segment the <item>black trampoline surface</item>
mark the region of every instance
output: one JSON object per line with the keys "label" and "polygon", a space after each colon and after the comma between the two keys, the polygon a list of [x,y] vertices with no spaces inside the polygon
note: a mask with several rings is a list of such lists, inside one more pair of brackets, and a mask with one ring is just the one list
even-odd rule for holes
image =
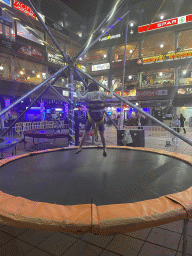
{"label": "black trampoline surface", "polygon": [[192,166],[189,164],[175,158],[155,153],[134,150],[120,149],[107,149],[108,157],[103,157],[102,152],[102,148],[90,148],[81,150],[83,151],[76,155],[74,149],[51,152],[28,156],[11,162],[0,167],[0,190],[5,193],[15,196],[23,197],[30,200],[63,205],[67,205],[90,204],[91,202],[97,205],[102,205],[130,203],[152,199],[169,194],[183,191],[192,186]]}

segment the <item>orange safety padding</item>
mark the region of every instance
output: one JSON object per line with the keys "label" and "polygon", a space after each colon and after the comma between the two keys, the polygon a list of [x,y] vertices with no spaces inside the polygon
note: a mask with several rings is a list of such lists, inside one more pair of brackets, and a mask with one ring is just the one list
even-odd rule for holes
{"label": "orange safety padding", "polygon": [[178,204],[170,200],[163,196],[159,198],[155,199],[138,202],[134,203],[99,206],[97,207],[98,211],[99,225],[94,227],[93,232],[100,235],[104,236],[108,236],[123,233],[121,234],[136,231],[161,225],[176,221],[183,219],[187,217],[186,211]]}
{"label": "orange safety padding", "polygon": [[20,197],[11,196],[4,193],[0,191],[0,222],[10,226],[43,230],[55,231],[59,231],[71,233],[84,233],[84,234],[92,232],[92,225],[98,225],[97,210],[95,205],[82,205],[66,206],[46,203],[36,202]]}
{"label": "orange safety padding", "polygon": [[[115,234],[126,233],[161,225],[180,220],[191,218],[192,210],[192,187],[182,192],[168,195],[155,199],[140,202],[125,204],[100,206],[92,205],[84,205],[66,206],[46,203],[36,202],[19,197],[11,196],[0,191],[0,223],[16,227],[21,227],[52,231],[59,231],[71,233],[81,233],[83,234],[92,233],[105,236],[109,236]],[[192,164],[192,157],[176,153],[173,153],[161,150],[142,148],[136,148],[124,146],[120,147],[114,146],[109,146],[106,148],[139,150],[157,153],[177,158]],[[61,150],[70,150],[78,148],[76,147],[65,147],[61,148],[44,150],[11,157],[0,161],[0,167],[10,162],[30,155]],[[95,148],[95,146],[82,147],[85,148]]]}
{"label": "orange safety padding", "polygon": [[187,213],[187,219],[190,219],[192,216],[192,187],[190,187],[190,188],[184,191],[178,193],[167,195],[165,196],[170,199],[171,199],[176,202],[180,204],[185,209]]}

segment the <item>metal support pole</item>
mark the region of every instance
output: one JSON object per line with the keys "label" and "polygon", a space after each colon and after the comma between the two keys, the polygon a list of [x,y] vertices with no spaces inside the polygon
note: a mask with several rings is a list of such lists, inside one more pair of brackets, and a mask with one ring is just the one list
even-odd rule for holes
{"label": "metal support pole", "polygon": [[61,100],[67,103],[69,103],[67,99],[57,91],[57,90],[54,86],[50,84],[50,89],[59,97],[60,97]]}
{"label": "metal support pole", "polygon": [[62,73],[62,72],[68,68],[68,66],[65,66],[65,67],[61,69],[52,76],[51,76],[36,87],[29,92],[27,93],[23,96],[17,100],[8,107],[0,112],[0,116],[1,116],[7,112],[12,108],[22,101],[23,100],[29,96],[44,85],[54,78],[55,78],[59,77]]}
{"label": "metal support pole", "polygon": [[183,251],[182,256],[187,256],[188,239],[188,226],[189,220],[185,219],[184,219],[183,234]]}
{"label": "metal support pole", "polygon": [[74,90],[73,83],[73,68],[71,65],[70,70],[70,83],[69,100],[69,128],[70,144],[72,146],[74,146],[74,109],[73,94]]}
{"label": "metal support pole", "polygon": [[[158,120],[152,116],[145,112],[141,109],[129,101],[125,99],[117,94],[113,92],[113,95],[117,98],[122,101],[126,104],[130,106],[135,109],[143,115],[148,117],[148,118],[152,120],[156,123],[158,124],[166,130],[173,134],[179,138],[183,141],[192,146],[192,141],[178,133],[169,127]],[[93,81],[94,82],[103,88],[107,91],[110,92],[108,88],[105,87],[105,86],[89,75],[87,74],[83,71],[76,67],[77,70],[82,74]]]}
{"label": "metal support pole", "polygon": [[88,88],[88,85],[87,84],[83,79],[76,69],[75,68],[75,72],[78,77],[82,82],[84,85],[87,91]]}
{"label": "metal support pole", "polygon": [[[124,54],[124,59],[123,70],[123,74],[122,89],[122,96],[123,98],[124,86],[125,74],[126,58],[126,47],[127,43],[128,29],[129,17],[129,13],[127,16],[126,32],[125,39]],[[123,129],[123,119],[124,121],[123,112],[123,103],[121,100],[121,108],[120,123],[120,129]]]}
{"label": "metal support pole", "polygon": [[46,31],[49,35],[55,45],[63,57],[66,62],[68,62],[68,60],[67,56],[66,56],[57,42],[47,27],[38,13],[33,5],[30,0],[27,0],[28,3],[31,8],[37,17],[39,21],[42,25]]}
{"label": "metal support pole", "polygon": [[124,14],[113,23],[112,24],[111,26],[110,26],[100,35],[92,42],[93,37],[93,33],[90,37],[88,41],[86,47],[85,45],[85,49],[82,49],[74,58],[74,60],[77,60],[79,58],[89,50],[102,36],[108,32],[121,20],[131,11],[128,11]]}
{"label": "metal support pole", "polygon": [[118,128],[118,127],[112,119],[104,109],[104,112],[109,119],[110,121],[111,119],[111,121],[117,130]]}
{"label": "metal support pole", "polygon": [[42,96],[49,88],[49,86],[46,87],[48,88],[45,88],[41,94],[35,99],[23,113],[11,124],[9,128],[5,129],[7,130],[3,132],[0,136],[1,137],[2,137],[11,130],[11,129],[24,115],[37,101],[41,96],[42,98]]}
{"label": "metal support pole", "polygon": [[39,96],[35,99],[23,113],[15,120],[5,132],[0,135],[0,136],[4,136],[8,131],[9,133],[9,131],[20,119],[32,106],[36,103],[39,98],[41,98],[44,93],[51,87],[52,87],[52,86],[59,78],[59,76],[55,77],[53,81],[50,83],[48,83],[48,85]]}

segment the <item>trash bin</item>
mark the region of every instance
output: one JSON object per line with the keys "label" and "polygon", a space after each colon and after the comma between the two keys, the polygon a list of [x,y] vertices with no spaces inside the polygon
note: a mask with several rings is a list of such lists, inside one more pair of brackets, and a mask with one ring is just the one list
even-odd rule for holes
{"label": "trash bin", "polygon": [[190,117],[189,120],[189,127],[192,127],[192,117]]}
{"label": "trash bin", "polygon": [[132,146],[135,147],[145,147],[145,138],[144,129],[140,129],[136,130],[130,130],[130,131],[132,138],[133,141]]}

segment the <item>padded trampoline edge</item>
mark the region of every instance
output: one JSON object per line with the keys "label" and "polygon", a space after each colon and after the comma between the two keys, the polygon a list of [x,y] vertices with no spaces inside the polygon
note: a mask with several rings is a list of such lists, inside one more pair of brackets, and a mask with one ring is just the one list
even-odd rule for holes
{"label": "padded trampoline edge", "polygon": [[[161,225],[184,219],[190,219],[192,212],[192,187],[181,192],[160,197],[160,198],[133,203],[112,205],[96,206],[94,203],[92,206],[88,204],[68,206],[37,202],[32,201],[24,198],[12,196],[4,193],[0,191],[0,223],[4,223],[5,225],[17,227],[51,231],[60,231],[68,233],[80,233],[82,234],[93,233],[97,235],[108,236],[116,234],[121,234]],[[180,154],[167,152],[162,150],[158,150],[142,148],[136,148],[128,147],[108,146],[107,148],[115,149],[118,148],[152,152],[174,157],[181,160],[192,164],[192,157]],[[1,160],[0,165],[1,166],[11,161],[24,157],[37,154],[61,150],[70,150],[78,148],[76,147],[66,147],[64,148],[52,149],[29,153]],[[87,146],[82,148],[84,149],[95,148],[95,146]]]}

